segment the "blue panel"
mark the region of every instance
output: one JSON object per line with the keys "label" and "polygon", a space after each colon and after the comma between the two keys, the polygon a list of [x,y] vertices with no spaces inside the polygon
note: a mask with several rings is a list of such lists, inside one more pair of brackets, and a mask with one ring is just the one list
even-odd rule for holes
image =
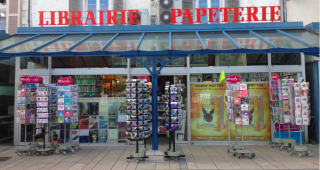
{"label": "blue panel", "polygon": [[105,11],[103,15],[104,19],[104,23],[108,22],[107,21],[107,14],[106,10],[108,10],[108,0],[100,0],[100,10],[104,10]]}
{"label": "blue panel", "polygon": [[[97,17],[97,0],[87,0],[87,4],[88,6],[87,7],[88,11],[93,11],[94,15],[94,17],[96,20],[97,23],[96,15]],[[87,24],[90,25],[92,24],[91,20],[89,20]],[[87,16],[87,15],[88,14],[84,15]]]}
{"label": "blue panel", "polygon": [[140,32],[138,33],[145,32],[179,32],[202,31],[222,31],[235,30],[233,31],[240,30],[257,30],[280,29],[305,29],[302,22],[275,22],[271,23],[250,23],[228,24],[200,24],[178,25],[150,25],[120,26],[103,26],[95,27],[97,26],[73,27],[58,27],[60,26],[54,27],[19,27],[17,34],[45,34],[43,33],[51,34],[80,33],[129,33]]}
{"label": "blue panel", "polygon": [[[295,139],[297,144],[298,146],[300,142],[300,132],[294,132],[290,132],[290,137],[291,139]],[[281,132],[281,138],[284,139],[288,139],[289,137],[289,132]],[[279,138],[279,132],[274,132],[274,138]],[[302,143],[304,143],[304,132],[301,132],[302,134]]]}
{"label": "blue panel", "polygon": [[[199,5],[198,3],[199,7],[200,8],[206,8],[207,10],[207,0],[198,0]],[[208,14],[207,13],[207,16],[202,16],[201,18],[201,22],[203,23],[207,23],[208,19],[208,16],[207,18]],[[201,14],[202,15],[202,11]]]}

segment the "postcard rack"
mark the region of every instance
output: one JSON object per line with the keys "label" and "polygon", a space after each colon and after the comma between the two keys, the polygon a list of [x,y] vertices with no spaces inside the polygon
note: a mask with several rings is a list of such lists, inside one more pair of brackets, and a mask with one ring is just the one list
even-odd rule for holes
{"label": "postcard rack", "polygon": [[[251,158],[255,157],[255,153],[253,151],[245,150],[244,143],[243,130],[243,126],[250,125],[251,121],[251,114],[249,110],[249,93],[247,84],[232,84],[228,83],[227,85],[226,83],[226,103],[228,111],[228,121],[233,121],[236,127],[236,143],[232,145],[228,148],[228,152],[232,147],[233,151],[233,156],[237,156],[240,160],[240,156],[247,155]],[[237,126],[241,124],[241,131],[242,145],[238,145],[237,142]],[[242,148],[238,149],[239,146],[243,147]]]}
{"label": "postcard rack", "polygon": [[[175,161],[182,157],[185,157],[185,155],[182,155],[179,150],[178,152],[176,149],[175,140],[175,131],[177,131],[181,129],[182,128],[181,124],[182,120],[181,97],[181,92],[182,90],[180,86],[172,85],[170,85],[165,87],[166,113],[166,119],[165,124],[167,132],[167,136],[169,137],[169,147],[166,151],[165,149],[164,160],[166,161],[171,158],[175,158]],[[171,146],[171,140],[172,142],[172,149]]]}
{"label": "postcard rack", "polygon": [[[144,155],[148,149],[146,147],[146,140],[150,134],[149,124],[150,118],[150,114],[149,107],[150,109],[149,100],[149,94],[150,90],[147,83],[147,80],[143,79],[127,79],[126,82],[126,136],[128,140],[132,141],[136,141],[136,152],[131,153],[130,157],[125,158],[127,162],[132,159],[136,157],[136,164],[141,160],[147,161],[148,157]],[[144,148],[139,149],[139,141],[144,140]]]}

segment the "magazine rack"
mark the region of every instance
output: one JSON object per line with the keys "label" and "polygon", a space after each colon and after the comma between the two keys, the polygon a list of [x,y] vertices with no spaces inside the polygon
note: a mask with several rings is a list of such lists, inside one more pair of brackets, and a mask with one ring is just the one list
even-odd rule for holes
{"label": "magazine rack", "polygon": [[[127,162],[132,159],[136,157],[136,162],[137,164],[141,158],[145,161],[148,159],[148,156],[145,156],[145,152],[149,149],[146,148],[146,139],[150,134],[149,125],[148,127],[150,114],[149,107],[149,90],[147,80],[134,79],[130,79],[126,81],[126,104],[127,102],[126,110],[127,108],[126,115],[126,135],[128,140],[132,141],[136,141],[136,151],[130,154],[130,157],[125,158]],[[139,141],[144,140],[144,148],[139,149]]]}
{"label": "magazine rack", "polygon": [[[181,90],[182,90],[180,86],[172,85],[171,86],[167,86],[165,87],[166,109],[166,125],[167,135],[169,138],[169,147],[166,151],[165,149],[164,160],[166,161],[171,158],[175,158],[175,162],[176,161],[181,157],[185,157],[185,155],[180,154],[180,151],[176,151],[175,142],[175,131],[182,129],[181,124],[182,119],[181,98]],[[172,149],[171,146],[171,140],[172,142]]]}

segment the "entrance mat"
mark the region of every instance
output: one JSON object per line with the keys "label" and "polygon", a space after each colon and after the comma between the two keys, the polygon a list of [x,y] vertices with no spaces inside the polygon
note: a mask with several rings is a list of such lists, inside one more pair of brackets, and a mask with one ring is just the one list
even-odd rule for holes
{"label": "entrance mat", "polygon": [[0,161],[6,161],[12,158],[13,157],[0,157]]}

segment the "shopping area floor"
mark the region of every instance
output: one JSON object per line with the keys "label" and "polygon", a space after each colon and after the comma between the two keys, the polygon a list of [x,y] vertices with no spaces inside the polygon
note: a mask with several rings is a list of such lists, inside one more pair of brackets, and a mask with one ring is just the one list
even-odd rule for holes
{"label": "shopping area floor", "polygon": [[[24,154],[20,157],[15,153],[16,147],[13,147],[0,151],[0,157],[13,157],[6,161],[0,162],[0,170],[39,170],[37,169],[45,170],[51,169],[56,170],[92,170],[134,170],[147,169],[145,170],[162,169],[319,169],[319,145],[307,145],[310,151],[311,149],[313,153],[311,158],[304,156],[300,159],[297,155],[291,156],[285,151],[281,151],[277,148],[272,148],[268,145],[252,145],[246,146],[247,150],[255,151],[256,155],[253,159],[246,157],[241,157],[241,159],[232,156],[232,153],[228,153],[226,144],[222,146],[212,145],[178,145],[177,148],[186,155],[185,159],[183,158],[177,162],[173,160],[167,161],[141,161],[137,163],[133,160],[126,162],[126,157],[136,149],[134,145],[128,146],[82,146],[82,150],[77,150],[76,154],[58,155],[55,154],[47,156],[28,156]],[[158,149],[162,150],[168,146],[166,145],[160,145]]]}

